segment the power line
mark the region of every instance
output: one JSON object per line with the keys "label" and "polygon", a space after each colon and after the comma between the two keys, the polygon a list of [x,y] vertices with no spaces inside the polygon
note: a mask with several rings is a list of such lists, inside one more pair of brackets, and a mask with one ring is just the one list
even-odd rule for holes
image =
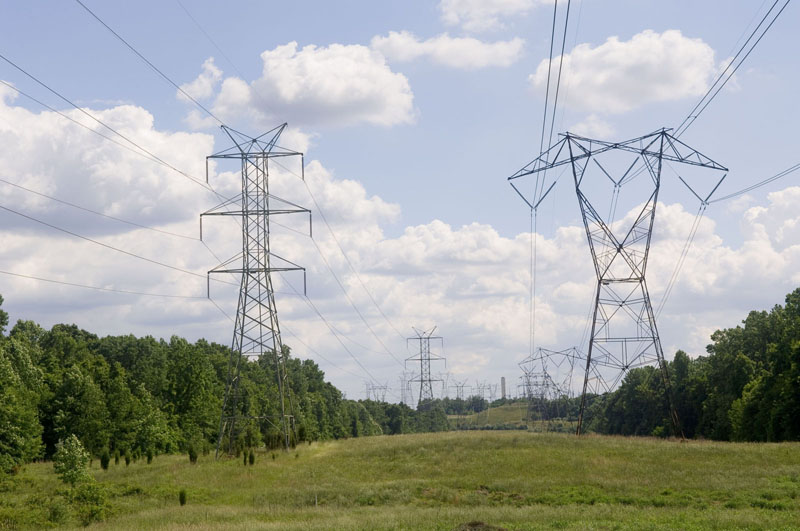
{"label": "power line", "polygon": [[[0,209],[7,211],[21,217],[75,237],[115,251],[137,259],[190,275],[202,278],[207,278],[207,276],[175,266],[136,254],[93,239],[68,230],[4,206],[0,204]],[[218,282],[234,285],[236,284],[215,279]]]}
{"label": "power line", "polygon": [[800,169],[800,163],[798,163],[768,178],[758,182],[743,189],[729,194],[709,202],[709,204],[712,204],[730,199],[744,194],[773,182]]}
{"label": "power line", "polygon": [[[276,164],[294,176],[300,178],[309,194],[326,227],[330,233],[340,252],[361,286],[368,296],[372,303],[386,322],[401,338],[406,339],[403,335],[388,318],[368,288],[360,275],[353,265],[343,248],[333,229],[327,219],[322,208],[305,179],[290,169],[276,161]],[[321,250],[317,246],[317,250],[322,254]],[[332,269],[331,273],[336,276]]]}
{"label": "power line", "polygon": [[186,92],[162,71],[158,68],[115,31],[98,16],[92,11],[80,0],[74,0],[94,18],[143,61],[153,70],[182,94],[197,105],[197,106],[222,125],[226,125],[222,121],[209,110]]}
{"label": "power line", "polygon": [[734,57],[720,74],[708,90],[683,121],[676,129],[675,136],[680,137],[693,123],[708,106],[732,77],[765,35],[788,5],[791,0],[786,0],[783,5],[749,49],[732,70],[731,67],[746,48],[750,42],[778,4],[780,0],[775,1],[745,42]]}
{"label": "power line", "polygon": [[117,217],[109,215],[57,198],[12,182],[0,177],[0,182],[13,186],[22,190],[74,208],[80,210],[99,216],[143,229],[194,241],[199,241],[198,238],[193,237],[144,225]]}
{"label": "power line", "polygon": [[288,327],[284,323],[282,326],[283,331],[287,332],[306,348],[309,351],[316,356],[329,364],[335,368],[347,373],[357,378],[362,378],[362,376],[355,373],[345,368],[340,366],[321,354],[317,351],[311,347],[305,342],[296,334]]}
{"label": "power line", "polygon": [[[198,21],[189,11],[180,0],[175,0],[178,4],[199,30],[222,56],[233,68],[238,75],[243,79],[246,77],[237,66],[225,53],[222,49]],[[259,100],[270,112],[275,113],[266,100],[262,98],[260,92],[254,88],[253,93],[257,96]]]}
{"label": "power line", "polygon": [[[282,164],[275,159],[274,163],[289,173],[301,179],[333,239],[349,267],[375,307],[383,318],[389,325],[402,339],[406,338],[394,325],[379,305],[345,252],[340,242],[327,219],[319,203],[304,178]],[[389,350],[367,321],[361,312],[352,300],[338,277],[315,240],[311,236],[311,241],[331,274],[349,302],[367,328],[388,354],[398,363],[402,365],[401,361]],[[245,77],[234,63],[208,33],[191,14],[180,0],[176,0],[178,4],[186,14],[203,34],[231,65],[241,77]],[[258,92],[254,91],[265,106],[269,107]]]}
{"label": "power line", "polygon": [[136,291],[102,287],[64,281],[35,276],[27,275],[8,271],[0,270],[0,274],[62,285],[100,291],[151,297],[170,298],[198,300],[207,298],[204,296],[191,296],[172,294],[166,294]]}
{"label": "power line", "polygon": [[678,278],[689,252],[705,212],[707,205],[702,203],[696,215],[686,241],[679,256],[674,269],[655,314],[657,319],[660,316]]}
{"label": "power line", "polygon": [[[399,335],[405,339],[399,331],[388,318],[382,310],[348,257],[323,211],[307,182],[295,172],[275,160],[276,164],[289,173],[301,179],[305,186],[324,223],[349,267],[356,277],[373,304],[392,329]],[[341,281],[336,274],[314,238],[312,236],[311,240],[329,271],[360,318],[384,348],[396,361],[402,365],[402,362],[396,357],[389,350],[377,336],[360,311],[350,297]]]}
{"label": "power line", "polygon": [[[142,152],[148,155],[149,159],[165,166],[180,174],[206,189],[213,192],[211,188],[202,181],[183,172],[140,145],[110,126],[106,124],[81,107],[76,104],[6,57],[0,53],[0,58],[32,80],[92,120],[134,146]],[[50,107],[29,96],[25,96],[57,112]],[[104,138],[111,140],[104,135],[97,133]],[[12,86],[16,90],[21,93],[22,92]],[[74,122],[71,118],[67,118]],[[7,86],[10,85],[3,83]]]}
{"label": "power line", "polygon": [[379,382],[366,368],[361,362],[343,342],[327,319],[322,314],[310,298],[304,294],[300,294],[292,284],[286,281],[282,274],[280,275],[286,284],[299,296],[303,298],[308,306],[312,309],[328,328],[332,334],[342,347],[355,362],[370,378],[375,383]]}
{"label": "power line", "polygon": [[349,303],[364,324],[373,336],[384,349],[398,364],[403,365],[403,364],[388,348],[371,326],[350,297],[341,281],[335,273],[327,260],[322,253],[316,241],[312,237],[311,241],[317,249],[326,266],[329,270]]}
{"label": "power line", "polygon": [[[172,166],[167,165],[162,161],[147,154],[132,148],[115,140],[111,137],[107,136],[96,130],[74,119],[68,115],[60,111],[23,91],[17,87],[1,79],[0,84],[1,84],[15,91],[21,95],[57,114],[75,124],[105,139],[128,151],[158,164],[164,165],[169,168],[175,170]],[[203,184],[200,180],[184,174],[183,172],[178,172],[199,184]],[[62,96],[60,97],[69,103],[74,107],[78,107]],[[52,92],[55,92],[49,87],[45,87]]]}
{"label": "power line", "polygon": [[555,121],[559,96],[560,86],[563,68],[563,62],[565,50],[565,46],[568,28],[571,0],[568,0],[567,5],[564,26],[559,64],[555,96],[553,106],[553,110],[551,114],[551,123],[548,144],[548,148],[552,142],[552,137],[554,130]]}

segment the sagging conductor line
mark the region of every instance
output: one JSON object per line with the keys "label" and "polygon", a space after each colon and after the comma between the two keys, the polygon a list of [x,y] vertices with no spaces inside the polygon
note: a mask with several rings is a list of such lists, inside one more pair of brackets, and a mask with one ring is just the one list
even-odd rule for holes
{"label": "sagging conductor line", "polygon": [[[309,233],[311,225],[311,211],[271,194],[269,176],[271,158],[300,157],[302,167],[303,154],[280,147],[276,142],[288,124],[285,123],[257,137],[252,138],[226,126],[221,128],[234,143],[232,147],[207,157],[207,167],[209,159],[238,160],[241,166],[241,195],[224,201],[200,216],[200,232],[202,240],[202,220],[204,216],[234,216],[241,219],[242,252],[212,269],[207,274],[237,274],[241,276],[239,295],[216,449],[217,458],[226,436],[229,454],[234,452],[241,425],[256,425],[261,428],[271,425],[279,429],[287,449],[292,445],[292,433],[295,428],[290,391],[287,386],[286,359],[288,355],[283,348],[271,274],[275,272],[302,271],[305,279],[305,269],[273,253],[270,247],[270,216],[285,214],[304,213],[309,214]],[[242,361],[252,359],[266,359],[273,356],[279,393],[279,414],[271,414],[264,405],[261,410],[252,410],[239,385]]]}

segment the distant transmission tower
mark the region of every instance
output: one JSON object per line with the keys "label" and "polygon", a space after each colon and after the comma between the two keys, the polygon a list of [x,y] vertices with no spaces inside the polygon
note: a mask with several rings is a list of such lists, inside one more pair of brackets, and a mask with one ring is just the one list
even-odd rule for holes
{"label": "distant transmission tower", "polygon": [[[669,377],[656,325],[656,321],[645,279],[645,275],[663,168],[668,167],[704,206],[726,175],[710,182],[708,195],[698,194],[685,178],[687,173],[703,168],[727,172],[725,168],[672,136],[666,128],[647,135],[618,143],[590,139],[567,133],[543,154],[509,178],[515,189],[534,211],[556,182],[543,193],[547,172],[558,175],[556,168],[564,166],[571,171],[597,278],[597,285],[589,346],[586,361],[580,411],[576,432],[581,433],[590,381],[599,392],[611,391],[630,369],[654,363],[659,366],[675,435],[682,435],[679,420],[672,401]],[[613,184],[608,216],[601,216],[599,206],[589,200],[587,194],[591,192],[597,198],[599,186]],[[622,187],[634,190],[630,211],[635,215],[617,219],[616,214]],[[527,197],[512,181],[528,175],[536,175],[535,194]],[[680,163],[681,174],[670,163]]]}
{"label": "distant transmission tower", "polygon": [[365,382],[366,388],[366,399],[371,400],[377,402],[385,402],[385,399],[388,388],[388,383],[381,385],[377,385],[370,382]]}
{"label": "distant transmission tower", "polygon": [[[291,395],[287,391],[286,356],[281,339],[271,273],[286,271],[303,271],[305,276],[305,269],[272,253],[270,247],[270,217],[274,215],[296,213],[308,213],[310,227],[310,211],[271,194],[269,183],[270,158],[300,157],[302,166],[302,153],[284,149],[276,144],[285,127],[285,123],[256,138],[252,138],[225,126],[221,127],[234,143],[233,147],[207,157],[207,168],[209,159],[237,160],[241,171],[241,194],[224,202],[201,215],[201,238],[202,240],[202,216],[234,216],[241,219],[242,252],[211,270],[208,274],[241,274],[239,295],[216,450],[218,457],[224,436],[228,436],[229,452],[233,452],[238,422],[254,420],[261,425],[267,422],[280,425],[286,447],[290,447],[290,431],[293,425]],[[252,411],[239,385],[242,360],[260,357],[274,352],[279,398],[280,419],[276,419],[265,411]],[[285,403],[289,400],[289,413]]]}
{"label": "distant transmission tower", "polygon": [[439,340],[443,346],[443,338],[439,336],[433,336],[436,327],[427,331],[423,331],[413,328],[417,337],[408,338],[407,341],[418,341],[419,347],[419,353],[418,357],[407,358],[406,363],[410,361],[419,361],[420,365],[420,375],[409,381],[420,383],[420,388],[418,405],[426,400],[430,400],[434,398],[433,389],[433,382],[442,381],[442,379],[433,377],[431,371],[431,361],[437,361],[442,360],[446,362],[445,358],[431,353],[431,340]]}
{"label": "distant transmission tower", "polygon": [[455,380],[455,383],[449,387],[454,387],[456,390],[456,400],[462,400],[466,398],[465,389],[470,389],[470,387],[467,380],[463,380],[461,381]]}

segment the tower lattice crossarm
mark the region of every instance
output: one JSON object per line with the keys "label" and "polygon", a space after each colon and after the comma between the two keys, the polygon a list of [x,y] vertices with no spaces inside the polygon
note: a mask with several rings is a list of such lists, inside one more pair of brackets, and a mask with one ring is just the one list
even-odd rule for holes
{"label": "tower lattice crossarm", "polygon": [[[233,451],[238,434],[237,427],[243,422],[255,422],[261,427],[268,425],[279,427],[287,449],[291,443],[291,433],[294,429],[293,406],[286,373],[286,352],[282,343],[273,286],[272,272],[302,271],[305,285],[305,269],[298,265],[272,252],[270,241],[270,217],[277,215],[302,213],[309,215],[309,235],[311,231],[311,211],[272,194],[270,190],[270,161],[277,158],[298,157],[303,165],[303,154],[280,147],[277,143],[287,124],[283,124],[258,137],[253,138],[225,126],[221,128],[233,142],[233,147],[207,157],[206,168],[208,178],[209,161],[236,161],[241,173],[241,194],[225,200],[200,216],[200,237],[203,238],[203,218],[207,216],[229,216],[238,219],[241,226],[242,252],[209,271],[209,297],[211,275],[232,274],[240,277],[239,294],[216,450],[218,456],[224,437],[228,437],[228,452]],[[253,411],[239,384],[243,361],[268,357],[273,355],[279,395],[279,414],[275,415],[263,410]]]}

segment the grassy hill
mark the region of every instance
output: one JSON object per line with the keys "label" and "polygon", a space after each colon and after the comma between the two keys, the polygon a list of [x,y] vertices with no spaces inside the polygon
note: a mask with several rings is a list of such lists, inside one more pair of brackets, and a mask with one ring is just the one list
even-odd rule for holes
{"label": "grassy hill", "polygon": [[[511,529],[564,528],[570,529],[715,528],[775,529],[800,527],[800,443],[741,444],[612,437],[562,435],[506,431],[480,432],[476,431],[362,438],[304,445],[291,452],[258,453],[254,466],[243,466],[240,458],[214,461],[213,456],[204,456],[193,466],[185,456],[161,456],[148,465],[143,459],[126,467],[123,462],[103,472],[95,460],[92,472],[109,494],[109,510],[105,522],[93,525],[98,528],[353,529],[451,529],[474,520]],[[50,463],[30,464],[16,476],[0,481],[0,528],[42,527],[54,520],[65,526],[78,526],[64,487],[54,474]],[[187,505],[178,505],[179,490],[187,489]]]}

